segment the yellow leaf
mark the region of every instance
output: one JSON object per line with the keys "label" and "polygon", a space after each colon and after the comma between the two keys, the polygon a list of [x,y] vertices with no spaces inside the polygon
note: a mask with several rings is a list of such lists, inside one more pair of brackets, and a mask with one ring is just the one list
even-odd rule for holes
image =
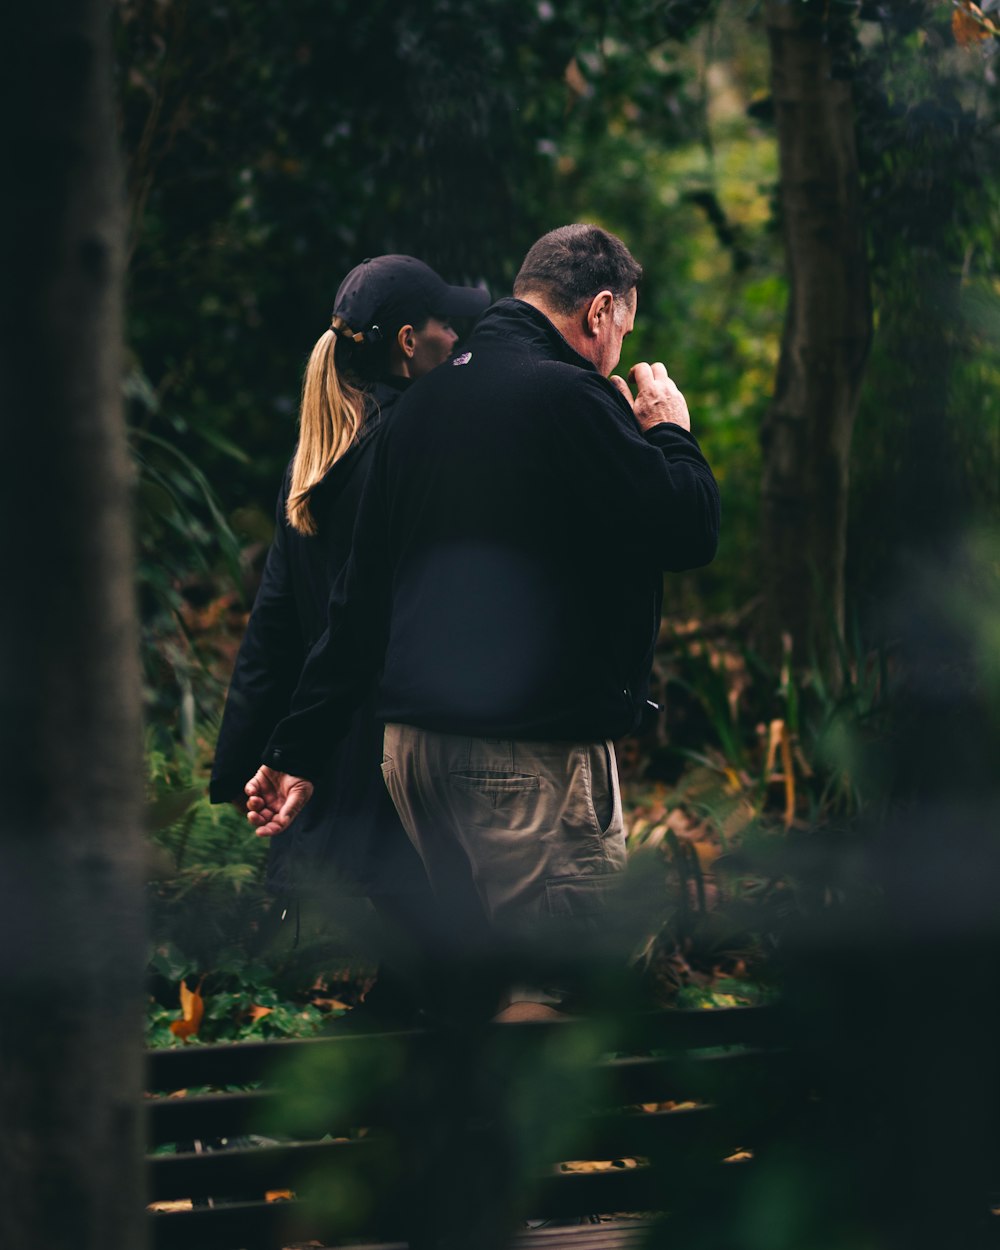
{"label": "yellow leaf", "polygon": [[764,768],[765,775],[770,778],[773,772],[778,746],[784,726],[784,721],[780,719],[771,720],[768,730],[768,743]]}
{"label": "yellow leaf", "polygon": [[790,738],[787,725],[782,722],[780,740],[786,799],[785,818],[785,825],[788,829],[794,821],[796,801],[794,772]]}
{"label": "yellow leaf", "polygon": [[697,858],[699,864],[703,870],[708,868],[722,855],[722,850],[720,846],[704,841],[700,840],[692,844],[694,848]]}
{"label": "yellow leaf", "polygon": [[[793,755],[793,741],[786,722],[782,719],[776,719],[770,722],[768,745],[765,763],[765,775],[769,782],[782,781],[785,793],[785,808],[784,821],[787,829],[795,820],[796,794]],[[775,773],[774,769],[780,751],[782,773]]]}
{"label": "yellow leaf", "polygon": [[272,1013],[273,1008],[255,1004],[253,1004],[248,1013],[250,1021],[254,1023]]}

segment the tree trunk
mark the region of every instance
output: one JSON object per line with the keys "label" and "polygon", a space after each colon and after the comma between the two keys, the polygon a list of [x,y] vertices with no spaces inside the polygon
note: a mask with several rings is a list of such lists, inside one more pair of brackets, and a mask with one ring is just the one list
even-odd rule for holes
{"label": "tree trunk", "polygon": [[851,83],[831,76],[831,48],[816,25],[816,4],[770,2],[767,7],[774,101],[780,156],[780,200],[789,283],[789,296],[773,403],[763,426],[762,573],[764,598],[758,644],[772,658],[779,650],[782,633],[792,635],[795,659],[802,664],[814,652],[821,661],[833,657],[835,632],[843,626],[849,450],[859,391],[871,337],[870,289],[862,224]]}
{"label": "tree trunk", "polygon": [[0,754],[7,770],[0,819],[0,1243],[5,1250],[131,1250],[144,1244],[139,1106],[142,1079],[141,1016],[143,962],[140,702],[130,563],[128,470],[121,410],[121,212],[111,92],[108,8],[101,0],[59,0],[43,6],[20,4],[6,12],[0,78],[3,189],[0,193],[0,456],[9,478],[0,500],[3,588],[0,618]]}

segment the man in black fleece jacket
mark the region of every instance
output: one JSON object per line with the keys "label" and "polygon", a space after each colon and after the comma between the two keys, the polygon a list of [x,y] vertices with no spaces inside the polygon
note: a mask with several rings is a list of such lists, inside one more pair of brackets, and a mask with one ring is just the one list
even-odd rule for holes
{"label": "man in black fleece jacket", "polygon": [[[509,299],[498,302],[481,319],[464,353],[415,384],[392,411],[361,501],[350,562],[331,598],[328,631],[307,659],[289,716],[275,728],[257,775],[248,783],[249,819],[262,837],[282,833],[301,808],[354,707],[380,672],[377,716],[387,724],[384,771],[387,785],[436,891],[466,937],[524,936],[555,915],[586,923],[603,906],[606,890],[626,861],[613,739],[635,728],[645,701],[661,606],[663,572],[694,568],[712,560],[718,539],[719,499],[716,482],[691,432],[686,402],[661,363],[634,366],[635,398],[622,377],[608,378],[634,321],[639,267],[621,241],[596,227],[576,225],[550,232],[529,251]],[[514,1017],[547,1013],[539,1006],[512,1009]]]}

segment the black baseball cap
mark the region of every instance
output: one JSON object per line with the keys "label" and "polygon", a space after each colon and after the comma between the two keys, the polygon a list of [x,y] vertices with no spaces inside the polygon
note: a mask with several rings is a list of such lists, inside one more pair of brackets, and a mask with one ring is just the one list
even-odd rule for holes
{"label": "black baseball cap", "polygon": [[354,337],[367,336],[377,327],[383,340],[393,338],[400,327],[408,323],[416,324],[431,316],[451,317],[477,315],[490,303],[489,293],[481,287],[450,286],[427,264],[411,256],[399,254],[387,254],[366,259],[348,273],[337,292],[333,317],[340,320]]}

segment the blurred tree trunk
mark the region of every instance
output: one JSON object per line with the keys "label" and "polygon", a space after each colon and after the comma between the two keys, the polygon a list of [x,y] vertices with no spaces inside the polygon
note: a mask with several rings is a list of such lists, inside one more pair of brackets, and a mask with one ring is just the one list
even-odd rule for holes
{"label": "blurred tree trunk", "polygon": [[121,219],[110,75],[108,6],[99,0],[58,0],[45,6],[16,5],[6,13],[1,61],[3,188],[0,192],[0,451],[8,479],[0,500],[4,585],[0,621],[0,750],[6,771],[0,822],[0,1240],[4,1250],[106,1250],[144,1246],[139,1108],[142,1072],[141,1015],[143,969],[140,699],[131,584],[127,462],[121,415]]}
{"label": "blurred tree trunk", "polygon": [[757,642],[772,659],[779,651],[782,632],[792,635],[795,661],[806,662],[813,646],[819,659],[832,658],[834,631],[843,625],[849,451],[860,386],[871,337],[870,288],[862,224],[851,84],[832,75],[832,48],[822,25],[823,5],[770,1],[767,6],[772,88],[780,154],[780,202],[789,284],[789,298],[773,402],[763,426],[762,573],[764,600]]}

